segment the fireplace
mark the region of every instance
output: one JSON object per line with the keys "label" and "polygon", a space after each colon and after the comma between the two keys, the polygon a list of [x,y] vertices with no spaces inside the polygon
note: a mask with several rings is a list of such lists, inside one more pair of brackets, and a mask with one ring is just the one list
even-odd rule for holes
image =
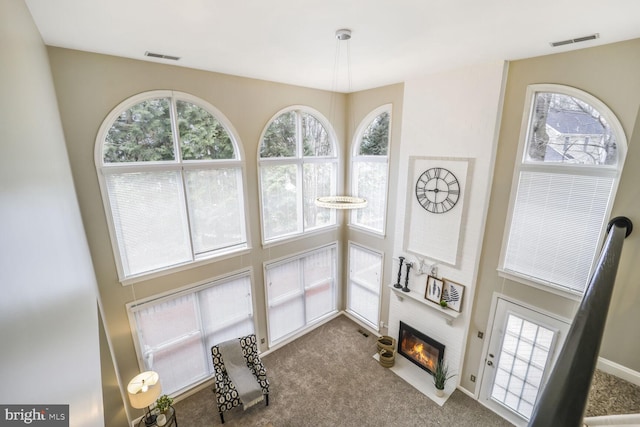
{"label": "fireplace", "polygon": [[445,345],[440,343],[410,326],[400,320],[400,325],[398,343],[398,352],[410,361],[416,365],[432,374],[438,361],[442,361],[444,355]]}

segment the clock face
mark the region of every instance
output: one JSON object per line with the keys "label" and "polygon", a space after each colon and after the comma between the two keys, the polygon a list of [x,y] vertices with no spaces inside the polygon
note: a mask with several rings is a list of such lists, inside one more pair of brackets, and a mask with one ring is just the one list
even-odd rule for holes
{"label": "clock face", "polygon": [[443,168],[431,168],[421,174],[416,183],[415,191],[417,199],[421,206],[428,211],[437,214],[446,212],[452,209],[456,204],[460,196],[460,186],[458,181],[454,174],[448,170]]}

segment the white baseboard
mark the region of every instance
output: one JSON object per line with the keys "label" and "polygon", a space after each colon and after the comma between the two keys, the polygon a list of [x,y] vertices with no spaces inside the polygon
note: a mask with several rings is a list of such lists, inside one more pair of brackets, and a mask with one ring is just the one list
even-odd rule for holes
{"label": "white baseboard", "polygon": [[603,358],[599,356],[597,365],[597,369],[620,378],[636,385],[640,386],[640,372],[631,369],[619,364]]}
{"label": "white baseboard", "polygon": [[476,394],[471,392],[471,391],[460,385],[459,386],[458,384],[457,389],[468,396],[474,400],[478,400],[478,398],[474,395]]}

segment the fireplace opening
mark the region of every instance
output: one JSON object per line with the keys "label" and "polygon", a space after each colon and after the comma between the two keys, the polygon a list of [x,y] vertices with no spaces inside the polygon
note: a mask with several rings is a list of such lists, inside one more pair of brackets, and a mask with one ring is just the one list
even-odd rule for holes
{"label": "fireplace opening", "polygon": [[437,341],[401,321],[400,325],[398,343],[398,353],[402,355],[410,361],[424,370],[433,374],[437,361],[442,361],[444,354],[445,346]]}

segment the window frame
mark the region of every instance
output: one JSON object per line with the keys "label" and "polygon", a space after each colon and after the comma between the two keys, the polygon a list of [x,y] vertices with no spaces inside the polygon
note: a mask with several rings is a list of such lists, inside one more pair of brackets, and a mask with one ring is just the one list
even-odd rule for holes
{"label": "window frame", "polygon": [[[354,241],[349,240],[347,247],[347,277],[345,301],[345,311],[356,318],[361,322],[372,328],[376,331],[380,331],[380,321],[382,305],[382,295],[384,283],[384,251],[376,250]],[[353,283],[361,289],[367,292],[373,293],[369,287],[360,283],[352,277],[351,272],[352,263],[351,254],[351,249],[355,246],[358,250],[380,257],[380,267],[379,271],[380,277],[380,282],[377,295],[378,301],[376,325],[371,323],[370,319],[366,319],[363,315],[351,309],[350,289]]]}
{"label": "window frame", "polygon": [[[304,164],[324,163],[332,163],[335,171],[335,183],[334,194],[341,186],[340,161],[340,152],[338,139],[333,127],[327,118],[317,110],[304,105],[292,105],[280,110],[269,119],[261,132],[257,146],[257,173],[262,247],[267,247],[275,244],[279,244],[334,229],[339,226],[335,211],[331,211],[331,223],[324,226],[316,227],[305,230],[304,225]],[[292,111],[298,114],[305,113],[310,115],[320,122],[324,128],[333,147],[334,156],[304,156],[302,142],[296,135],[296,146],[295,155],[290,157],[261,157],[260,153],[265,135],[269,127],[278,117]],[[281,235],[270,239],[266,239],[265,226],[262,173],[263,165],[296,165],[297,186],[296,197],[298,222],[296,231]]]}
{"label": "window frame", "polygon": [[[605,209],[604,220],[597,241],[597,247],[602,246],[606,233],[607,219],[610,218],[627,153],[627,139],[623,128],[618,118],[606,104],[591,94],[575,87],[557,84],[533,84],[526,87],[523,112],[512,179],[507,212],[497,270],[500,277],[520,283],[576,301],[580,300],[584,293],[547,281],[506,269],[505,262],[520,178],[522,172],[562,173],[578,176],[590,176],[611,177],[613,182],[609,199]],[[529,144],[529,129],[535,105],[536,94],[547,92],[561,94],[576,98],[593,106],[606,120],[616,138],[617,162],[613,165],[594,165],[574,164],[558,162],[537,162],[527,161],[526,150]],[[591,263],[589,277],[590,277],[597,262],[598,254],[596,253]]]}
{"label": "window frame", "polygon": [[[384,205],[382,221],[382,230],[378,230],[358,223],[353,220],[357,214],[355,210],[348,215],[348,227],[366,232],[383,239],[386,235],[388,212],[389,182],[390,174],[390,158],[391,150],[393,118],[392,109],[393,104],[389,103],[380,106],[368,113],[361,121],[354,135],[351,148],[349,162],[350,167],[349,172],[349,186],[351,194],[357,196],[355,189],[354,170],[355,172],[354,163],[359,162],[386,163],[386,187],[384,195]],[[383,156],[359,155],[358,152],[362,142],[362,138],[365,131],[374,119],[385,112],[389,114],[389,131],[387,145],[387,154]]]}
{"label": "window frame", "polygon": [[[223,285],[231,281],[238,279],[245,279],[249,280],[249,284],[251,305],[251,322],[253,326],[254,332],[257,336],[259,331],[257,321],[256,300],[253,292],[254,286],[254,278],[252,268],[246,268],[228,274],[207,279],[172,290],[151,296],[125,304],[125,309],[128,317],[132,340],[134,345],[138,367],[140,372],[148,370],[145,364],[144,357],[144,352],[141,348],[135,316],[135,312],[140,310],[149,304],[160,304],[173,299],[189,295],[196,296],[200,292],[219,285]],[[210,348],[206,349],[206,337],[203,333],[202,317],[199,304],[196,310],[199,316],[197,320],[200,327],[199,337],[203,342],[205,353],[203,356],[208,367],[211,368],[211,375],[206,376],[187,386],[172,393],[171,396],[175,396],[209,381],[214,377],[213,368],[210,353]],[[233,322],[223,324],[218,330],[222,330],[229,327]],[[179,342],[173,342],[166,346],[176,346]]]}
{"label": "window frame", "polygon": [[[94,160],[101,196],[119,281],[123,286],[181,271],[242,254],[249,253],[252,246],[249,226],[246,170],[244,150],[238,133],[228,118],[218,109],[206,101],[188,93],[171,90],[153,90],[134,95],[117,104],[104,119],[97,133],[94,149]],[[209,255],[197,255],[193,246],[192,231],[189,227],[189,236],[192,259],[189,261],[136,274],[126,274],[123,257],[119,246],[118,231],[114,222],[106,179],[106,175],[130,172],[163,171],[180,171],[182,178],[180,188],[184,203],[181,207],[187,216],[187,224],[191,223],[187,197],[186,178],[183,171],[202,169],[203,165],[219,165],[210,169],[238,168],[242,181],[240,202],[244,217],[240,225],[244,235],[245,243],[236,245],[228,250],[221,249],[212,251]],[[144,101],[159,98],[170,98],[170,108],[171,127],[176,158],[172,161],[104,163],[103,148],[106,136],[117,118],[126,110]],[[196,160],[181,160],[180,138],[177,127],[177,113],[176,104],[180,100],[196,105],[211,114],[227,131],[234,149],[235,159]]]}
{"label": "window frame", "polygon": [[[330,243],[308,249],[276,259],[263,262],[264,294],[264,303],[268,346],[272,350],[288,343],[300,336],[310,331],[312,328],[339,313],[338,302],[342,291],[339,281],[339,274],[340,266],[338,262],[341,255],[338,240]],[[269,304],[269,285],[268,281],[269,275],[269,269],[276,268],[295,261],[299,263],[307,257],[324,250],[333,250],[334,254],[333,275],[332,279],[333,287],[333,293],[332,310],[309,322],[305,321],[304,325],[297,329],[275,339],[272,338],[270,321]],[[304,305],[307,292],[306,284],[303,280],[304,273],[302,267],[298,273],[303,287],[300,292],[300,296]]]}

